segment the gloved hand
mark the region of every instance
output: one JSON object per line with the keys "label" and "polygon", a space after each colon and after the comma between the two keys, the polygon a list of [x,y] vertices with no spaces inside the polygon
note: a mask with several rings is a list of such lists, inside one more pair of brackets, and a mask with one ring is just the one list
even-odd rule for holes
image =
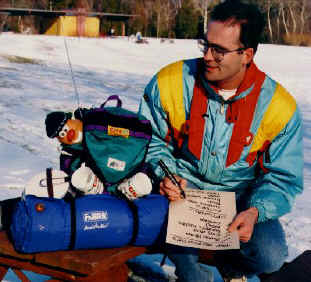
{"label": "gloved hand", "polygon": [[90,168],[85,166],[85,163],[83,163],[80,168],[76,170],[73,174],[71,178],[71,182],[73,186],[87,195],[90,194],[99,194],[103,193],[104,189],[104,185],[99,179],[93,172]]}
{"label": "gloved hand", "polygon": [[123,193],[129,200],[133,200],[151,193],[152,188],[152,184],[150,178],[145,174],[141,172],[139,172],[132,177],[128,179],[126,179],[121,183],[118,185],[117,189]]}

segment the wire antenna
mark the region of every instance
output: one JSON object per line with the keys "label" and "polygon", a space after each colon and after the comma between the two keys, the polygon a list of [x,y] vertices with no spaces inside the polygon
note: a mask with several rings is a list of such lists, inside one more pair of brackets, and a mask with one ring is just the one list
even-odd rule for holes
{"label": "wire antenna", "polygon": [[[80,116],[83,117],[83,115],[80,106],[80,99],[76,83],[72,66],[70,58],[68,46],[67,45],[66,37],[64,34],[63,38],[64,40],[64,44],[66,51],[67,61],[70,69],[72,81],[75,93],[76,100],[79,112],[80,112]],[[63,34],[63,23],[61,20],[61,31]]]}
{"label": "wire antenna", "polygon": [[67,42],[65,36],[64,37],[64,44],[65,46],[67,59],[70,70],[72,81],[75,93],[76,100],[77,102],[78,108],[80,112],[81,117],[82,117],[82,113],[80,107],[80,99],[76,83],[73,70],[69,53],[69,48],[68,50]]}

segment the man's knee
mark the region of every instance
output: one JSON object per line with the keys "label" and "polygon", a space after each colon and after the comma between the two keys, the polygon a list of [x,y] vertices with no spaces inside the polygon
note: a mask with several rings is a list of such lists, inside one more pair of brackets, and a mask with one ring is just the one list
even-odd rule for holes
{"label": "man's knee", "polygon": [[263,246],[263,247],[257,258],[257,266],[256,273],[260,274],[263,273],[271,273],[275,271],[279,270],[285,261],[288,255],[287,246],[281,244],[277,247],[274,243],[269,246]]}
{"label": "man's knee", "polygon": [[278,220],[275,220],[263,223],[256,226],[253,236],[250,242],[245,244],[242,248],[242,252],[249,262],[252,267],[255,274],[264,273],[270,273],[278,270],[282,266],[285,261],[288,254],[288,249],[285,238],[285,235],[281,226]]}
{"label": "man's knee", "polygon": [[248,257],[254,262],[253,266],[255,274],[266,273],[270,273],[278,270],[282,266],[286,259],[288,254],[288,249],[286,243],[282,241],[271,241],[261,245],[256,247],[258,247],[257,251],[254,251],[254,256]]}
{"label": "man's knee", "polygon": [[281,225],[278,220],[273,220],[275,221],[270,221],[267,225],[266,231],[271,233],[270,237],[266,235],[266,240],[263,240],[262,245],[263,250],[261,255],[266,257],[264,271],[262,272],[269,273],[279,270],[278,269],[282,266],[286,259],[288,255],[288,248],[285,237],[285,234]]}

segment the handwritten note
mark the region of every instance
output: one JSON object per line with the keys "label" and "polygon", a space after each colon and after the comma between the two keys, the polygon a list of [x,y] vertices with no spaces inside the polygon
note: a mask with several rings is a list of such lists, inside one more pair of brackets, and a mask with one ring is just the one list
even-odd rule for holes
{"label": "handwritten note", "polygon": [[229,233],[227,229],[229,225],[233,220],[236,214],[235,192],[229,192],[207,191],[195,189],[186,189],[186,200],[175,201],[170,203],[169,212],[169,217],[166,242],[177,245],[205,249],[215,250],[236,249],[240,248],[238,233]]}

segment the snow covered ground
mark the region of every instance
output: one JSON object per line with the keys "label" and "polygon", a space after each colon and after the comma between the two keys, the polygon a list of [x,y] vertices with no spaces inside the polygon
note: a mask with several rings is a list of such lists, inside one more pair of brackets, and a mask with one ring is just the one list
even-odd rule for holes
{"label": "snow covered ground", "polygon": [[[91,39],[83,38],[71,38],[23,35],[4,33],[0,35],[0,193],[0,199],[19,196],[26,182],[33,176],[50,166],[58,169],[58,159],[57,142],[46,137],[44,122],[45,117],[48,112],[56,110],[70,111],[76,108],[78,97],[82,106],[89,107],[93,105],[98,106],[110,95],[117,94],[122,98],[125,107],[131,110],[137,110],[144,87],[154,73],[167,64],[180,59],[198,57],[200,53],[195,40],[176,40],[172,43],[166,42],[162,43],[156,39],[149,39],[149,44],[135,44],[126,37],[122,38]],[[311,248],[311,132],[311,48],[270,45],[260,45],[255,60],[258,66],[285,86],[297,100],[303,114],[304,126],[305,190],[302,196],[298,197],[292,212],[281,219],[285,229],[290,249],[289,260],[294,258],[303,251]],[[79,95],[75,93],[66,54],[66,45],[69,54]],[[6,281],[17,281],[11,274],[6,277]],[[36,282],[43,278],[36,277]]]}

